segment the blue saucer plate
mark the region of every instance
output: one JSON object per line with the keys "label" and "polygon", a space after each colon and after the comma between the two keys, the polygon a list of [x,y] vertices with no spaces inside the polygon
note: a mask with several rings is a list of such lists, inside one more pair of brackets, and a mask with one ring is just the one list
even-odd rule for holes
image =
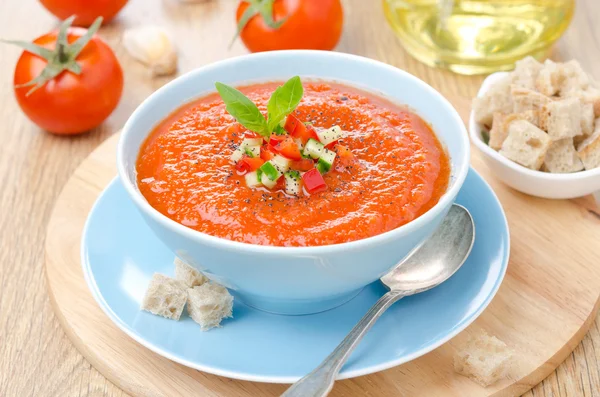
{"label": "blue saucer plate", "polygon": [[[82,243],[82,264],[86,281],[100,307],[119,328],[145,347],[171,360],[198,370],[227,377],[260,382],[291,383],[312,370],[343,338],[369,308],[386,291],[379,282],[369,285],[353,300],[331,311],[305,316],[285,316],[266,313],[235,302],[234,318],[224,321],[223,327],[204,332],[185,314],[178,323],[138,310],[148,283],[155,271],[173,276],[173,254],[154,235],[146,225],[127,195],[119,180],[115,178],[98,199],[87,220]],[[488,305],[497,291],[506,271],[509,254],[509,232],[504,212],[493,191],[472,168],[456,201],[471,211],[476,225],[476,238],[472,252],[463,266],[451,279],[431,291],[402,299],[386,312],[365,337],[340,373],[340,378],[350,378],[383,370],[407,362],[425,354],[451,339],[475,320]]]}

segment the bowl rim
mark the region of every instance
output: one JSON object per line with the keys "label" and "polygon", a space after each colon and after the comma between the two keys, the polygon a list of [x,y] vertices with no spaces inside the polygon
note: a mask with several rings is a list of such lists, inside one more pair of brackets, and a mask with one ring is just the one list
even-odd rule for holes
{"label": "bowl rim", "polygon": [[[379,61],[357,55],[335,52],[312,50],[286,50],[250,54],[229,58],[208,64],[188,72],[172,80],[150,95],[135,109],[126,122],[122,130],[117,147],[117,168],[119,177],[127,192],[138,208],[161,226],[190,240],[232,251],[257,253],[271,255],[291,254],[304,255],[313,255],[363,249],[368,245],[378,245],[398,238],[427,224],[453,203],[466,178],[470,164],[470,151],[469,136],[464,123],[455,109],[445,97],[425,82],[405,71]],[[295,247],[259,245],[235,241],[210,235],[187,227],[167,217],[151,206],[128,177],[125,162],[125,145],[126,137],[143,114],[146,107],[177,84],[203,74],[208,71],[249,59],[257,61],[270,61],[284,56],[312,57],[320,59],[328,58],[341,62],[360,63],[362,68],[385,69],[397,74],[400,78],[410,80],[420,88],[439,100],[442,107],[446,109],[461,133],[459,139],[465,154],[456,162],[457,166],[453,171],[454,182],[440,198],[436,204],[419,217],[399,227],[380,234],[362,239],[337,244]],[[136,155],[140,153],[138,148]]]}
{"label": "bowl rim", "polygon": [[[594,169],[581,171],[570,173],[551,173],[538,170],[532,170],[510,160],[484,143],[479,132],[483,129],[483,125],[475,121],[474,109],[471,109],[469,120],[469,135],[474,145],[485,155],[495,160],[503,166],[511,169],[516,172],[529,177],[545,181],[553,182],[570,181],[577,181],[600,176],[600,167]],[[489,89],[492,84],[503,77],[507,76],[510,72],[498,72],[488,75],[483,81],[477,94],[477,97],[482,97]]]}

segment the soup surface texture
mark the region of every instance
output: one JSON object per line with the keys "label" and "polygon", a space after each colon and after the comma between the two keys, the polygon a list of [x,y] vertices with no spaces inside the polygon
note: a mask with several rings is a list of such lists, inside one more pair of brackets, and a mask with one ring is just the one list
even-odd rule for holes
{"label": "soup surface texture", "polygon": [[[152,207],[178,223],[210,235],[245,243],[278,246],[316,246],[348,242],[374,236],[408,223],[435,205],[448,187],[450,170],[449,159],[428,124],[413,112],[369,93],[343,85],[315,81],[304,83],[304,96],[294,115],[319,127],[338,125],[345,131],[346,136],[341,143],[351,150],[354,158],[352,164],[338,165],[324,176],[328,191],[292,198],[280,189],[250,188],[244,182],[244,178],[231,163],[231,153],[244,138],[255,135],[241,127],[226,111],[224,104],[218,94],[211,94],[183,106],[158,125],[142,145],[137,163],[137,180],[140,191]],[[266,115],[266,105],[271,94],[280,83],[263,83],[240,88]]]}

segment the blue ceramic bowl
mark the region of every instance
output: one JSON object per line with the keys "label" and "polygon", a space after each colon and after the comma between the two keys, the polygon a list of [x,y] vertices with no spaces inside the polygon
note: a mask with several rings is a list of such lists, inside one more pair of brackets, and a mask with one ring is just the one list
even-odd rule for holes
{"label": "blue ceramic bowl", "polygon": [[[233,293],[246,303],[260,309],[281,314],[305,314],[319,312],[338,306],[355,296],[363,287],[379,278],[405,257],[432,233],[447,213],[464,181],[468,172],[470,151],[467,132],[457,112],[443,96],[419,79],[401,70],[380,62],[357,56],[333,52],[309,51],[279,51],[254,54],[225,60],[201,68],[177,78],[154,93],[137,108],[124,127],[118,147],[117,161],[119,175],[126,190],[152,230],[175,254],[204,272],[207,276],[231,289]],[[342,83],[369,91],[398,103],[408,105],[430,124],[449,154],[451,165],[451,180],[447,191],[435,206],[418,218],[401,227],[370,238],[341,244],[310,247],[276,247],[255,245],[231,241],[195,231],[167,218],[149,205],[137,187],[135,166],[141,144],[156,125],[183,104],[214,91],[214,82],[219,81],[232,85],[285,80],[294,75]]]}

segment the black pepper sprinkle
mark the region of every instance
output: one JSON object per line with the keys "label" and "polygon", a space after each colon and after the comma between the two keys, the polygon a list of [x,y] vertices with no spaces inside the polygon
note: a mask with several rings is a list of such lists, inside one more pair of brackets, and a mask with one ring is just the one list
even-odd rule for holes
{"label": "black pepper sprinkle", "polygon": [[348,100],[348,97],[344,96],[343,96],[339,98],[341,99],[340,100],[344,101]]}
{"label": "black pepper sprinkle", "polygon": [[230,205],[234,202],[232,200],[228,200],[228,204]]}

